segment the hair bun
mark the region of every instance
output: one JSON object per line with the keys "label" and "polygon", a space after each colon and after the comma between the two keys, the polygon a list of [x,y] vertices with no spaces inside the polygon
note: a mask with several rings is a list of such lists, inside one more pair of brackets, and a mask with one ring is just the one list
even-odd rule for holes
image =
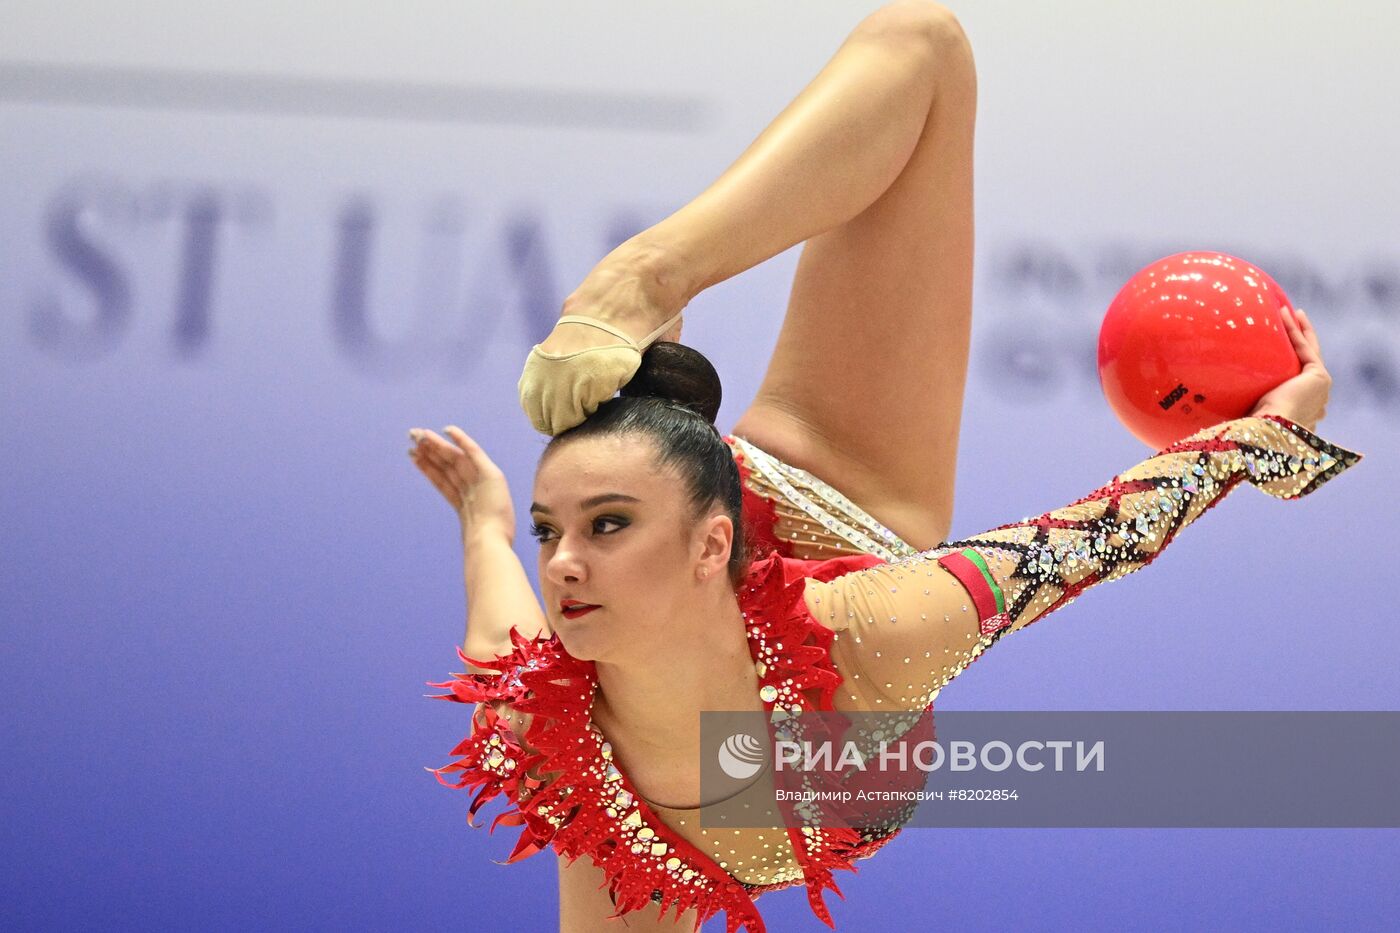
{"label": "hair bun", "polygon": [[621,388],[620,395],[627,397],[655,397],[673,401],[698,414],[713,426],[717,418],[722,398],[722,387],[717,371],[703,353],[679,343],[662,341],[648,347],[642,357],[641,365],[630,381]]}

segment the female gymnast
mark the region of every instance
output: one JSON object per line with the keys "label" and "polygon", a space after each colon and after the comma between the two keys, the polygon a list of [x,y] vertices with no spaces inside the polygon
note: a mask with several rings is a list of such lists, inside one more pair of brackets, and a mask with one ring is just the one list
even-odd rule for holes
{"label": "female gymnast", "polygon": [[[976,87],[972,53],[954,16],[931,2],[895,2],[860,22],[819,74],[736,161],[694,201],[610,253],[567,299],[555,330],[531,351],[519,386],[526,413],[552,439],[540,461],[532,493],[543,609],[512,549],[516,520],[505,477],[478,444],[461,429],[413,430],[410,456],[461,518],[470,622],[460,656],[469,668],[443,684],[446,700],[474,704],[473,729],[436,773],[441,782],[478,789],[470,813],[500,794],[516,806],[496,819],[523,828],[511,861],[551,847],[559,856],[561,930],[594,930],[614,916],[630,930],[671,929],[683,915],[697,926],[723,909],[728,931],[765,929],[754,899],[764,892],[803,883],[815,914],[833,924],[822,897],[835,871],[873,853],[899,831],[897,824],[852,828],[808,825],[711,834],[698,824],[700,711],[921,710],[983,650],[1096,585],[1146,566],[1189,524],[1243,481],[1284,500],[1308,494],[1361,458],[1314,435],[1331,387],[1314,330],[1301,310],[1285,322],[1304,369],[1265,395],[1250,416],[1216,425],[1173,444],[1070,505],[957,541],[947,541],[971,324],[973,135]],[[678,344],[680,311],[700,291],[805,240],[787,312],[759,395],[727,436],[715,430],[719,381],[701,355]]]}

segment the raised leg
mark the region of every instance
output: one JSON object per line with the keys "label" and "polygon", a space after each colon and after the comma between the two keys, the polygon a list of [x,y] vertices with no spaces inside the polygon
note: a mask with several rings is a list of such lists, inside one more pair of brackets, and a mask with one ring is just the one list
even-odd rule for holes
{"label": "raised leg", "polygon": [[[835,486],[910,543],[927,548],[943,540],[951,520],[957,445],[969,347],[972,264],[972,157],[977,81],[970,47],[956,18],[945,8],[928,0],[896,0],[862,19],[819,73],[722,175],[694,200],[609,254],[565,302],[564,312],[598,316],[641,338],[701,291],[806,240],[779,340],[757,397],[732,430],[763,448]],[[565,353],[607,340],[591,327],[565,323],[548,336],[544,349]]]}
{"label": "raised leg", "polygon": [[[955,21],[937,14],[933,25],[939,40],[928,60],[932,88],[928,97],[902,101],[901,106],[927,106],[926,117],[907,161],[887,189],[853,218],[808,240],[801,255],[780,337],[758,395],[732,431],[832,484],[917,548],[933,547],[947,536],[952,517],[958,441],[970,342],[973,247],[972,161],[977,82],[970,47]],[[859,59],[838,54],[804,94],[835,90],[844,81],[859,81]]]}

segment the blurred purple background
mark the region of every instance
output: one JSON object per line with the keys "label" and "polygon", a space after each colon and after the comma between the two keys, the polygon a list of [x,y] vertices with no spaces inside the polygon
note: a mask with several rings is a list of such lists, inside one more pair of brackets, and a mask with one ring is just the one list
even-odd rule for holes
{"label": "blurred purple background", "polygon": [[[465,828],[466,797],[429,776],[467,729],[467,708],[422,698],[458,666],[465,614],[456,519],[404,456],[408,427],[460,424],[505,468],[522,509],[541,446],[514,400],[519,367],[570,291],[609,248],[696,195],[808,81],[873,4],[402,4],[143,3],[59,3],[7,9],[0,41],[0,457],[0,710],[6,762],[0,924],[9,929],[549,929],[558,911],[553,855],[499,868],[512,840]],[[1400,440],[1399,130],[1389,118],[1400,83],[1388,37],[1400,30],[1396,6],[1181,2],[1170,7],[972,0],[955,6],[979,59],[977,314],[952,534],[961,536],[1073,500],[1148,454],[1106,412],[1093,366],[1098,319],[1123,280],[1148,260],[1185,249],[1220,249],[1261,263],[1315,319],[1336,385],[1321,436],[1368,455],[1348,477],[1295,504],[1241,489],[1146,572],[1094,592],[1047,623],[1008,640],[941,694],[938,709],[1398,709],[1400,636],[1383,585],[1396,561],[1394,475]],[[1400,842],[1394,830],[923,830],[912,830],[840,883],[849,900],[831,899],[839,929],[1383,928],[1399,907]],[[778,330],[797,249],[701,295],[687,313],[686,340],[712,357],[726,381],[725,430],[753,396]],[[794,889],[760,900],[771,930],[824,930]],[[534,574],[533,540],[521,532],[517,550]]]}

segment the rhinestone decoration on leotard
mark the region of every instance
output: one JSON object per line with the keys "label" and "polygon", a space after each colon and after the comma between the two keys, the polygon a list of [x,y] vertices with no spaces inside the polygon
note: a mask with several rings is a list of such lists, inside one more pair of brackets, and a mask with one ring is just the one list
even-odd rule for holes
{"label": "rhinestone decoration on leotard", "polygon": [[[917,554],[915,549],[833,487],[804,470],[792,466],[769,454],[742,438],[736,436],[728,439],[742,455],[760,481],[772,487],[778,495],[770,497],[778,504],[789,503],[830,534],[846,542],[859,553],[871,554],[885,560],[892,560]],[[795,538],[798,532],[790,533]]]}
{"label": "rhinestone decoration on leotard", "polygon": [[1068,604],[1092,586],[1121,578],[1150,564],[1188,526],[1243,482],[1288,501],[1309,494],[1361,460],[1363,455],[1331,444],[1285,418],[1270,417],[1238,419],[1197,432],[1114,477],[1108,484],[1067,506],[941,545],[911,558],[854,572],[821,589],[819,610],[840,633],[835,659],[850,680],[852,701],[863,684],[867,702],[884,707],[921,707],[997,640]]}
{"label": "rhinestone decoration on leotard", "polygon": [[1309,493],[1361,459],[1363,455],[1330,444],[1295,423],[1278,416],[1238,419],[1207,428],[1171,445],[1083,498],[1039,517],[1009,523],[972,538],[947,543],[915,559],[924,560],[972,547],[989,560],[1015,562],[1014,569],[1000,583],[1007,608],[981,624],[982,634],[999,638],[1009,629],[1021,627],[1068,603],[1090,586],[1120,578],[1150,564],[1184,528],[1245,480],[1278,499],[1295,499]]}

